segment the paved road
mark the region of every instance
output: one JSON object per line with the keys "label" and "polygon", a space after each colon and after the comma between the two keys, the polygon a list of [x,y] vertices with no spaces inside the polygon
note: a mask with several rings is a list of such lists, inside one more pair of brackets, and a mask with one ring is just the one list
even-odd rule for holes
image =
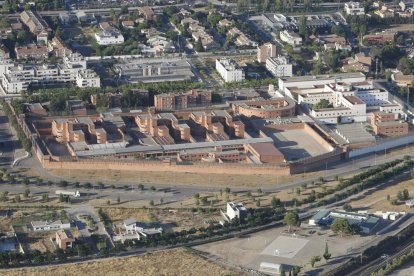
{"label": "paved road", "polygon": [[[162,197],[165,203],[179,201],[185,198],[193,196],[195,193],[212,192],[217,192],[225,187],[220,187],[216,185],[209,187],[176,183],[174,179],[169,183],[144,184],[147,189],[149,185],[161,189],[170,189],[175,192],[162,193],[144,192],[137,191],[137,186],[140,181],[112,181],[104,179],[82,179],[76,181],[96,183],[100,181],[108,185],[122,186],[126,185],[135,188],[131,191],[114,191],[110,189],[95,191],[100,196],[110,199],[115,199],[119,193],[121,200],[132,200],[136,199],[147,200],[153,200],[158,203]],[[414,149],[407,148],[405,152],[397,155],[385,154],[380,154],[370,155],[350,160],[346,160],[330,164],[327,164],[327,169],[322,175],[327,179],[331,179],[336,176],[344,176],[353,173],[357,173],[367,169],[371,166],[388,162],[397,158],[402,158],[406,155],[414,156]],[[285,189],[289,189],[297,187],[304,183],[309,183],[312,181],[317,181],[317,177],[309,177],[287,182],[279,181],[276,176],[273,184],[262,187],[263,192],[277,192]],[[28,167],[35,168],[40,174],[44,181],[51,180],[57,182],[64,179],[58,176],[49,174],[34,157],[21,161],[20,167]],[[10,191],[24,191],[25,185],[14,185],[14,187],[8,186],[4,189],[10,189]],[[34,191],[45,192],[49,188],[43,187],[38,188],[33,188]],[[237,187],[229,187],[234,191],[244,191],[249,189]]]}

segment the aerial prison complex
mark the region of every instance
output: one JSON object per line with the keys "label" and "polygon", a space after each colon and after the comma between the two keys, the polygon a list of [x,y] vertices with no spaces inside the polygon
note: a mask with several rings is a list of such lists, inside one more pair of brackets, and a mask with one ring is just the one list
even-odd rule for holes
{"label": "aerial prison complex", "polygon": [[[185,93],[154,94],[154,106],[145,111],[123,112],[119,109],[99,114],[83,111],[64,117],[50,117],[41,112],[42,106],[28,107],[32,111],[19,117],[26,134],[31,138],[37,156],[44,167],[55,168],[64,166],[68,168],[115,168],[129,170],[155,170],[161,167],[165,170],[214,173],[225,172],[290,174],[302,171],[305,166],[308,170],[321,164],[346,158],[349,152],[377,144],[377,140],[400,136],[405,137],[409,132],[409,124],[402,119],[404,115],[400,106],[388,100],[388,92],[369,81],[362,74],[348,73],[334,76],[286,77],[279,79],[279,91],[269,91],[272,97],[259,97],[243,100],[229,100],[226,105],[215,106],[212,102],[212,92],[205,90],[191,90]],[[299,104],[309,119],[303,119],[305,115],[295,116]],[[361,124],[371,125],[371,133]],[[71,101],[71,105],[84,106],[80,103]],[[320,107],[321,100],[325,100],[325,106]],[[96,102],[95,95],[90,102]],[[37,116],[31,116],[31,112],[35,112]],[[332,129],[325,126],[332,125]]]}

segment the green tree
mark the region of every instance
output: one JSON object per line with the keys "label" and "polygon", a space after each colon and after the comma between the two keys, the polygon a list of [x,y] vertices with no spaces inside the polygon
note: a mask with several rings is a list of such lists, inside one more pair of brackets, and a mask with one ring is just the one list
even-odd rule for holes
{"label": "green tree", "polygon": [[347,212],[351,212],[353,209],[351,205],[347,203],[348,204],[344,204],[343,206],[343,209]]}
{"label": "green tree", "polygon": [[291,212],[286,213],[285,217],[284,218],[284,223],[288,225],[289,227],[288,231],[290,234],[291,228],[292,227],[296,227],[300,226],[300,224],[299,215],[295,212],[289,211]]}
{"label": "green tree", "polygon": [[342,238],[343,234],[350,234],[353,232],[351,226],[348,221],[348,220],[341,218],[336,218],[332,224],[331,226],[331,230],[336,233],[340,232]]}
{"label": "green tree", "polygon": [[319,256],[312,256],[310,262],[312,267],[314,267],[316,263],[320,261],[321,259],[321,257]]}
{"label": "green tree", "polygon": [[195,47],[195,51],[198,52],[203,52],[204,50],[201,39],[200,37],[196,42]]}
{"label": "green tree", "polygon": [[303,38],[306,41],[308,38],[309,34],[307,26],[307,20],[305,16],[301,16],[299,19],[299,24],[298,29],[299,27],[299,33]]}
{"label": "green tree", "polygon": [[326,242],[325,249],[323,256],[326,262],[328,262],[328,261],[331,257],[331,253],[329,253],[329,251],[327,243]]}
{"label": "green tree", "polygon": [[323,99],[322,98],[319,102],[313,105],[313,109],[317,110],[320,109],[333,108],[333,104],[328,101],[330,100]]}
{"label": "green tree", "polygon": [[273,195],[271,202],[271,204],[273,208],[277,208],[280,204],[280,199],[279,199],[274,196]]}

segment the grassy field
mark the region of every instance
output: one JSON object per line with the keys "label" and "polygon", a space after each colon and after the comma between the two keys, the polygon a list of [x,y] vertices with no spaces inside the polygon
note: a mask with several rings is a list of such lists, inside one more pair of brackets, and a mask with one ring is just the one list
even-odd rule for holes
{"label": "grassy field", "polygon": [[118,258],[80,263],[49,266],[31,268],[2,270],[1,274],[9,276],[26,275],[84,275],[143,275],[147,276],[154,275],[175,275],[186,276],[195,275],[199,276],[208,275],[243,275],[238,272],[234,272],[229,269],[218,265],[189,253],[181,249],[179,250],[172,250],[164,251],[138,256]]}

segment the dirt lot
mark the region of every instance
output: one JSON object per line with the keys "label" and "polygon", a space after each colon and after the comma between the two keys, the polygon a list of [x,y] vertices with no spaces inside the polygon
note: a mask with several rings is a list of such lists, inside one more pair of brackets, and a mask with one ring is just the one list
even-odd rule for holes
{"label": "dirt lot", "polygon": [[218,212],[212,213],[200,213],[182,210],[169,210],[155,209],[151,210],[120,208],[102,208],[104,212],[114,224],[120,224],[124,220],[130,218],[134,218],[141,222],[151,223],[159,223],[164,228],[168,230],[179,231],[185,229],[187,230],[193,227],[199,227],[205,225],[205,222],[210,221],[218,221],[222,218]]}
{"label": "dirt lot", "polygon": [[24,250],[39,250],[40,252],[44,252],[49,251],[51,252],[55,251],[55,247],[53,245],[50,239],[55,237],[55,232],[51,231],[52,232],[33,232],[21,234],[18,235],[20,241],[23,246]]}
{"label": "dirt lot", "polygon": [[[114,181],[118,181],[133,182],[155,184],[164,184],[168,183],[176,185],[192,185],[214,187],[224,187],[228,186],[233,187],[244,187],[249,188],[258,186],[263,187],[267,185],[273,185],[279,183],[284,183],[300,179],[304,176],[303,175],[282,176],[266,175],[245,175],[223,174],[207,174],[185,173],[155,172],[137,172],[129,171],[107,170],[91,170],[85,171],[79,170],[75,172],[66,170],[49,170],[49,173],[61,177],[74,181],[101,181],[105,183],[109,180]],[[323,172],[317,173],[309,173],[305,175],[307,177],[316,177],[323,174]]]}
{"label": "dirt lot", "polygon": [[[355,200],[350,202],[351,206],[355,208],[363,208],[372,211],[402,211],[409,212],[413,210],[404,204],[394,205],[391,204],[391,201],[397,197],[397,192],[406,189],[410,192],[410,197],[413,198],[414,192],[414,180],[408,180],[386,188],[376,191],[369,195],[361,199]],[[389,202],[387,199],[387,195],[390,195],[391,200]]]}
{"label": "dirt lot", "polygon": [[184,276],[195,275],[199,276],[208,275],[240,275],[240,272],[234,272],[227,268],[222,267],[218,265],[182,250],[170,250],[139,256],[119,258],[115,258],[90,262],[33,268],[5,270],[2,271],[2,275],[12,276],[23,275],[85,275],[85,270],[90,275],[144,275],[148,276],[153,275],[177,275]]}

